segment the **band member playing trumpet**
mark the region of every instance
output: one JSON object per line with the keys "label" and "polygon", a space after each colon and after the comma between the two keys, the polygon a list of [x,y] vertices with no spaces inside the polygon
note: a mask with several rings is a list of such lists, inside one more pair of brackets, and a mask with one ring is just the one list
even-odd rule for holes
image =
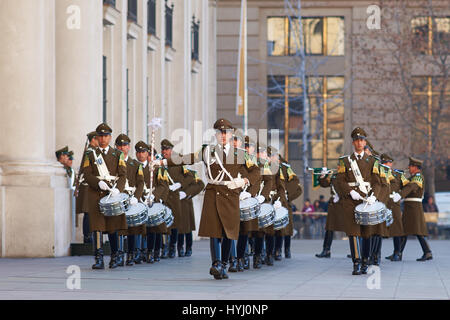
{"label": "band member playing trumpet", "polygon": [[231,141],[234,129],[230,121],[224,119],[220,119],[215,122],[214,127],[216,134],[217,143],[212,145],[204,145],[200,151],[182,157],[173,155],[170,159],[164,159],[162,163],[169,166],[191,164],[203,161],[206,168],[208,180],[205,193],[199,231],[199,236],[210,237],[210,244],[212,265],[209,272],[216,279],[228,279],[226,269],[230,253],[231,240],[237,240],[239,235],[240,215],[239,197],[240,193],[250,182],[247,176],[249,170],[258,170],[258,166],[249,159],[244,151],[232,148]]}
{"label": "band member playing trumpet", "polygon": [[[364,200],[369,204],[375,203],[379,191],[380,181],[377,162],[375,158],[367,155],[364,151],[367,135],[364,130],[358,127],[353,130],[351,135],[355,152],[348,156],[340,157],[338,161],[338,171],[336,181],[336,186],[342,193],[342,218],[344,223],[345,231],[349,238],[350,247],[353,264],[353,275],[359,275],[362,273],[367,273],[368,265],[368,260],[370,253],[370,229],[365,226],[361,226],[355,222],[355,207]],[[358,237],[363,235],[362,248],[362,260],[360,254]]]}
{"label": "band member playing trumpet", "polygon": [[124,190],[127,174],[126,163],[122,152],[109,146],[112,130],[107,124],[103,123],[96,128],[99,146],[95,151],[89,149],[84,156],[83,167],[84,176],[89,186],[89,209],[90,229],[94,232],[95,264],[91,267],[94,269],[104,269],[102,242],[102,232],[107,232],[111,248],[111,258],[109,268],[117,268],[118,238],[117,231],[127,229],[127,222],[124,214],[117,216],[109,217],[105,216],[100,212],[99,203],[100,199],[110,194],[115,197]]}

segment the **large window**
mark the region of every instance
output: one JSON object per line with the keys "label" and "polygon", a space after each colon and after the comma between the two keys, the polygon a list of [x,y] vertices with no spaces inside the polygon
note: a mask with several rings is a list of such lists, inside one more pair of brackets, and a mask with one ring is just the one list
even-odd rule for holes
{"label": "large window", "polygon": [[156,35],[156,0],[148,0],[147,6],[148,16],[147,30],[148,34],[151,34]]}
{"label": "large window", "polygon": [[128,0],[128,14],[127,16],[128,20],[135,22],[137,22],[137,0]]}
{"label": "large window", "polygon": [[105,124],[107,121],[107,57],[105,56],[103,56],[103,102],[102,119]]}
{"label": "large window", "polygon": [[[340,56],[344,55],[344,17],[301,17],[303,33],[305,55],[313,55]],[[267,48],[269,56],[281,56],[296,55],[301,48],[300,41],[300,25],[298,17],[268,17],[267,22],[268,33]]]}
{"label": "large window", "polygon": [[200,22],[199,20],[195,21],[195,16],[193,16],[191,31],[191,56],[192,60],[199,60],[199,30]]}
{"label": "large window", "polygon": [[448,55],[450,52],[450,17],[416,17],[411,20],[411,26],[413,34],[413,46],[416,52],[423,54],[430,55],[443,53]]}
{"label": "large window", "polygon": [[165,32],[166,30],[165,39],[165,45],[169,47],[172,47],[173,43],[172,44],[172,39],[173,33],[172,35],[173,25],[173,14],[174,6],[173,2],[169,7],[167,0],[166,0],[165,5],[165,17],[166,27]]}
{"label": "large window", "polygon": [[[310,121],[309,142],[308,150],[310,150],[309,158],[315,166],[326,166],[329,161],[335,161],[343,153],[344,131],[344,100],[343,96],[344,84],[344,77],[306,77],[307,94],[310,107],[309,117]],[[302,156],[303,116],[304,105],[303,100],[303,91],[300,78],[293,76],[268,76],[268,90],[267,94],[268,108],[268,129],[280,129],[280,138],[285,148],[285,156],[292,160],[301,160]]]}

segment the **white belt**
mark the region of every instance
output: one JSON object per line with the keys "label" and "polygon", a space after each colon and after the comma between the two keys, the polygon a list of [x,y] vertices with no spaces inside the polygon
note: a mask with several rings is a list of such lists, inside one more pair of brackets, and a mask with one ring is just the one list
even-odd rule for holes
{"label": "white belt", "polygon": [[215,181],[208,178],[207,177],[207,182],[208,184],[217,185],[226,185],[227,182],[231,182],[229,181]]}
{"label": "white belt", "polygon": [[[358,187],[359,185],[359,183],[357,182],[350,182],[347,184],[351,187]],[[370,183],[368,183],[368,186],[371,187]]]}
{"label": "white belt", "polygon": [[116,180],[118,178],[115,176],[107,176],[101,177],[103,176],[97,176],[97,178],[101,180],[112,181]]}
{"label": "white belt", "polygon": [[422,202],[423,199],[421,198],[405,198],[404,201],[418,202]]}

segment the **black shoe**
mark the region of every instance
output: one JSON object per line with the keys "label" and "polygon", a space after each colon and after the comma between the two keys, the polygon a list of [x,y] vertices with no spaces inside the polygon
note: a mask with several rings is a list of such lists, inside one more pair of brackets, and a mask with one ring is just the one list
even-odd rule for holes
{"label": "black shoe", "polygon": [[330,258],[331,254],[330,250],[326,249],[322,249],[324,250],[319,254],[314,255],[319,258]]}
{"label": "black shoe", "polygon": [[238,272],[243,272],[244,270],[244,258],[241,258],[237,260],[237,266],[236,268]]}
{"label": "black shoe", "polygon": [[142,262],[141,250],[139,249],[135,249],[135,253],[134,262],[136,264],[141,264]]}
{"label": "black shoe", "polygon": [[260,269],[262,267],[261,263],[261,259],[260,255],[256,255],[256,253],[253,257],[253,268],[256,269]]}
{"label": "black shoe", "polygon": [[277,250],[275,252],[275,260],[277,261],[281,261],[282,259],[281,251]]}
{"label": "black shoe", "polygon": [[215,261],[209,271],[210,275],[213,275],[215,279],[219,280],[222,279],[222,266],[221,262],[217,261],[216,262]]}
{"label": "black shoe", "polygon": [[179,248],[177,248],[178,253],[178,257],[185,257],[185,253],[183,247]]}
{"label": "black shoe", "polygon": [[112,252],[110,261],[109,265],[109,268],[112,269],[117,268],[118,266],[118,253],[116,252],[117,253],[113,253]]}
{"label": "black shoe", "polygon": [[244,261],[244,265],[243,266],[245,270],[248,270],[250,267],[250,260],[248,256],[246,254],[244,258],[243,257]]}
{"label": "black shoe", "polygon": [[352,258],[351,254],[349,254],[348,253],[347,258]]}
{"label": "black shoe", "polygon": [[159,262],[161,258],[160,257],[160,249],[156,250],[154,252],[154,260],[155,262]]}
{"label": "black shoe", "polygon": [[226,262],[222,262],[222,271],[221,275],[222,279],[228,279],[229,277],[227,273],[226,274],[227,264]]}
{"label": "black shoe", "polygon": [[363,258],[362,260],[361,267],[361,273],[363,274],[367,274],[369,264],[368,266],[368,260],[367,258]]}
{"label": "black shoe", "polygon": [[373,265],[379,266],[380,264],[380,257],[378,255],[374,255],[376,256],[373,256],[372,263],[373,261]]}
{"label": "black shoe", "polygon": [[124,253],[123,251],[118,251],[117,263],[119,267],[120,265],[122,268],[125,264]]}
{"label": "black shoe", "polygon": [[389,260],[393,261],[393,258],[395,254],[393,254],[384,258],[387,260]]}
{"label": "black shoe", "polygon": [[171,245],[169,249],[168,257],[170,258],[174,258],[175,256],[175,247]]}
{"label": "black shoe", "polygon": [[290,259],[291,257],[291,253],[290,249],[285,249],[285,258]]}
{"label": "black shoe", "polygon": [[192,254],[192,248],[186,248],[185,256],[188,257],[190,257]]}
{"label": "black shoe", "polygon": [[168,250],[166,245],[164,245],[161,251],[162,251],[161,254],[160,258],[163,259],[167,259],[168,257]]}
{"label": "black shoe", "polygon": [[106,268],[104,266],[103,254],[103,250],[101,249],[97,249],[95,253],[95,262],[92,266],[92,269],[102,269]]}
{"label": "black shoe", "polygon": [[424,261],[431,260],[433,259],[432,254],[431,252],[428,252],[424,254],[423,255],[421,258],[416,259],[416,261]]}
{"label": "black shoe", "polygon": [[146,261],[147,263],[147,259],[148,249],[143,249],[139,250],[141,251],[141,261],[145,263]]}
{"label": "black shoe", "polygon": [[149,263],[153,264],[155,260],[154,259],[153,250],[147,250],[146,255],[146,262]]}
{"label": "black shoe", "polygon": [[361,275],[361,271],[360,264],[359,262],[355,262],[353,265],[353,268],[352,275]]}
{"label": "black shoe", "polygon": [[127,254],[126,265],[129,266],[133,266],[134,264],[134,254],[132,252],[128,252]]}
{"label": "black shoe", "polygon": [[228,269],[228,272],[238,272],[237,267],[237,260],[234,258],[230,258],[230,265]]}
{"label": "black shoe", "polygon": [[274,259],[272,255],[266,255],[265,261],[266,263],[266,265],[271,266],[275,265],[274,264]]}
{"label": "black shoe", "polygon": [[401,255],[398,253],[393,252],[395,253],[393,254],[391,259],[389,260],[394,261],[401,261]]}

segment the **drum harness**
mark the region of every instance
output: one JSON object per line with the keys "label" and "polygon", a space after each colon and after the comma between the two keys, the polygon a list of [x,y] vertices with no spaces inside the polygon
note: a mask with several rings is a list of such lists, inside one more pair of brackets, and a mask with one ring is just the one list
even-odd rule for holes
{"label": "drum harness", "polygon": [[[211,160],[210,155],[210,146],[207,146],[204,151],[206,154],[205,159],[206,157],[206,163],[208,174],[207,178],[207,182],[210,184],[217,185],[226,185],[227,181],[223,181],[225,174],[229,177],[230,181],[234,180],[230,173],[225,169],[215,150],[214,153],[214,159]],[[221,168],[221,170],[215,179],[212,178],[212,174],[210,166],[216,161],[218,161],[217,162]],[[239,172],[238,174],[238,178],[242,178]]]}

